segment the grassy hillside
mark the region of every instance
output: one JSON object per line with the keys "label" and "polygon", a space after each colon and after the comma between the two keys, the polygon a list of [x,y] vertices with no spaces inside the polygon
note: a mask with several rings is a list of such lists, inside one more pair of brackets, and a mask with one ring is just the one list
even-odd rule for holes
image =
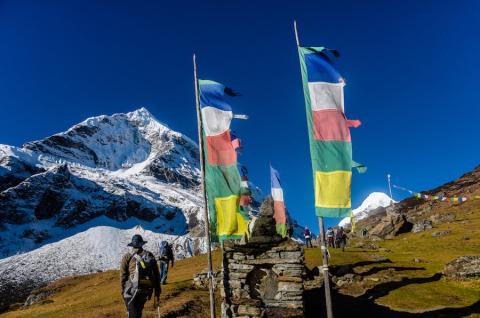
{"label": "grassy hillside", "polygon": [[[378,249],[363,249],[351,248],[344,252],[333,250],[331,258],[334,272],[335,266],[348,265],[353,273],[357,276],[354,282],[336,290],[337,296],[337,309],[347,308],[341,305],[346,304],[349,311],[356,307],[362,311],[369,310],[380,313],[377,316],[397,317],[480,317],[480,279],[463,282],[446,279],[441,273],[446,263],[460,256],[469,255],[480,255],[480,201],[476,200],[455,206],[446,203],[437,208],[437,213],[454,213],[456,217],[455,221],[438,225],[432,229],[418,233],[406,233],[389,240],[369,242],[363,245],[376,244]],[[306,259],[308,268],[321,265],[319,249],[307,249]],[[447,235],[433,238],[432,232],[449,231]],[[419,313],[431,311],[422,315],[401,314],[400,312]],[[351,245],[359,242],[354,240]],[[387,310],[384,305],[392,310]]]}
{"label": "grassy hillside", "polygon": [[[354,313],[361,317],[480,317],[480,280],[461,282],[446,279],[441,273],[446,263],[459,256],[468,255],[480,255],[480,201],[476,200],[455,207],[446,203],[437,209],[438,213],[454,212],[456,216],[454,221],[442,224],[424,232],[403,234],[393,239],[375,242],[364,242],[364,248],[349,248],[344,252],[331,250],[332,274],[341,269],[349,271],[353,277],[351,282],[333,289],[335,317],[350,317]],[[44,318],[65,317],[126,317],[122,300],[120,296],[118,270],[92,275],[62,279],[45,288],[56,292],[42,302],[25,309],[17,309],[0,315],[1,318],[20,317]],[[191,289],[192,275],[206,268],[207,260],[205,255],[177,262],[170,274],[170,284],[163,288],[161,313],[163,317],[208,317],[208,291],[195,290]],[[323,289],[311,282],[305,296],[308,317],[320,317],[323,310]],[[319,249],[305,249],[307,267],[311,270],[321,263]],[[145,317],[154,317],[153,303],[147,303]],[[433,238],[432,232],[449,231],[447,235]],[[217,267],[220,263],[220,253],[214,252],[214,261]],[[359,241],[349,241],[350,246],[355,246]]]}
{"label": "grassy hillside", "polygon": [[[61,279],[48,286],[45,290],[55,290],[54,294],[40,304],[33,305],[27,309],[20,309],[2,314],[0,317],[17,317],[46,318],[75,317],[90,318],[126,317],[125,307],[120,294],[119,279],[119,272],[115,270],[97,274]],[[206,254],[193,258],[176,262],[169,276],[169,284],[162,286],[161,303],[161,317],[175,317],[185,315],[195,317],[209,317],[208,310],[209,306],[208,291],[191,290],[193,274],[201,271],[207,267],[207,259]],[[144,317],[156,317],[152,300],[145,305]],[[214,252],[214,264],[220,264],[220,253]]]}

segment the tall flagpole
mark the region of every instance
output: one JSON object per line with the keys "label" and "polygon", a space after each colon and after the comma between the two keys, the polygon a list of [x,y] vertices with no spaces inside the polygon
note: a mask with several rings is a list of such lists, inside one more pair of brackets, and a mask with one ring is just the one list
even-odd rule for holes
{"label": "tall flagpole", "polygon": [[[325,296],[327,315],[328,318],[334,318],[333,314],[332,305],[330,284],[329,275],[328,258],[327,245],[326,247],[325,236],[324,221],[322,216],[318,217],[320,233],[320,240],[321,244],[320,245],[322,254],[323,264],[322,268],[323,272],[324,282]],[[297,27],[296,21],[294,21],[294,25],[295,37],[297,46],[297,50],[300,46],[300,45]]]}
{"label": "tall flagpole", "polygon": [[200,102],[199,89],[197,73],[196,57],[194,53],[193,57],[194,77],[195,88],[196,108],[197,114],[198,136],[200,157],[201,177],[201,185],[204,202],[205,233],[206,237],[207,248],[208,258],[208,275],[209,283],[210,305],[210,314],[211,318],[216,318],[215,305],[215,299],[213,281],[213,270],[211,249],[210,230],[207,196],[205,182],[205,157],[204,153],[202,133],[203,129],[200,112]]}

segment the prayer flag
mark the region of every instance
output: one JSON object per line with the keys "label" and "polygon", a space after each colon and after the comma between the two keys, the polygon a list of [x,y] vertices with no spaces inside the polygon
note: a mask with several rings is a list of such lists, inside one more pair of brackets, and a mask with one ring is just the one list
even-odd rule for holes
{"label": "prayer flag", "polygon": [[349,216],[351,212],[351,185],[352,167],[356,167],[359,172],[364,172],[366,168],[352,160],[352,150],[350,128],[360,126],[360,121],[346,119],[344,105],[344,90],[345,83],[339,72],[335,69],[331,60],[327,53],[336,54],[331,50],[321,47],[299,47],[299,52],[308,126],[313,173],[316,215],[327,217],[342,217]]}

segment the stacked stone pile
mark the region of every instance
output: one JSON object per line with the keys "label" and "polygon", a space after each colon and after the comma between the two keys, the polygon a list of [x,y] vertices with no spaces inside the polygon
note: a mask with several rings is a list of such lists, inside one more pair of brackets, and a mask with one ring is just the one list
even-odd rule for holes
{"label": "stacked stone pile", "polygon": [[302,246],[292,240],[284,240],[279,242],[261,243],[252,242],[245,244],[226,242],[224,246],[223,281],[221,292],[223,300],[222,305],[222,317],[258,318],[263,317],[303,317],[303,296],[304,256]]}

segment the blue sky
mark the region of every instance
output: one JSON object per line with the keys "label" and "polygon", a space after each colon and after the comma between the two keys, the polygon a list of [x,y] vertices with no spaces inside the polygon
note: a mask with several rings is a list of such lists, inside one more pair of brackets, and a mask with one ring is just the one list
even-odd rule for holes
{"label": "blue sky", "polygon": [[[479,164],[480,153],[478,128],[480,91],[478,84],[480,45],[478,34],[480,27],[480,1],[289,1],[191,1],[0,1],[0,143],[17,145],[62,131],[89,116],[130,111],[145,105],[161,121],[195,139],[196,129],[192,67],[192,53],[197,53],[200,77],[219,81],[244,94],[231,102],[235,112],[249,114],[249,121],[235,121],[232,127],[243,140],[244,148],[240,160],[250,168],[250,179],[269,192],[269,160],[281,174],[287,206],[296,219],[317,229],[313,206],[313,190],[301,79],[292,26],[294,18],[298,21],[301,43],[306,46],[325,46],[338,49],[342,54],[336,65],[347,81],[345,107],[348,118],[362,120],[363,126],[352,131],[354,159],[370,167],[366,174],[353,176],[352,200],[355,207],[372,191],[387,191],[386,175],[391,172],[394,183],[419,191],[431,188],[455,178]],[[405,197],[404,193],[394,191],[395,198]],[[331,218],[327,224],[339,221]]]}

